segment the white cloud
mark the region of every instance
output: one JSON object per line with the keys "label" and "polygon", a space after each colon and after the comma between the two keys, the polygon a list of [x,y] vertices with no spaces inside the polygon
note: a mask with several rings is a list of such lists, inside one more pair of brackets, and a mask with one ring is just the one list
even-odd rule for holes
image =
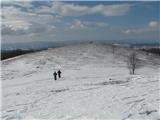
{"label": "white cloud", "polygon": [[27,13],[21,12],[20,9],[18,9],[14,7],[3,7],[2,10],[2,17],[3,15],[2,20],[2,25],[5,27],[7,27],[11,29],[12,30],[17,30],[22,29],[26,30],[32,25],[29,21],[25,20],[26,19],[22,16],[26,16]]}
{"label": "white cloud", "polygon": [[150,31],[147,29],[149,28],[134,28],[130,29],[124,30],[122,32],[127,35],[134,34],[139,34]]}
{"label": "white cloud", "polygon": [[52,16],[54,15],[46,14],[39,14],[35,13],[31,8],[30,11],[25,11],[19,8],[13,7],[15,6],[3,6],[1,12],[2,10],[2,34],[7,34],[8,31],[8,34],[28,34],[32,32],[39,32],[43,31],[48,30],[48,31],[56,29],[55,28],[55,26],[50,23],[53,23],[58,19]]}
{"label": "white cloud", "polygon": [[124,29],[123,33],[128,34],[130,34],[132,31],[129,29],[125,30]]}
{"label": "white cloud", "polygon": [[19,20],[15,21],[7,21],[3,22],[3,25],[6,27],[10,28],[10,29],[15,31],[18,30],[28,30],[29,28],[32,24],[25,21],[22,21]]}
{"label": "white cloud", "polygon": [[108,23],[102,22],[95,22],[97,23],[92,23],[98,26],[99,27],[108,27],[110,25]]}
{"label": "white cloud", "polygon": [[50,12],[54,13],[64,16],[78,16],[82,15],[91,14],[99,13],[104,15],[105,16],[121,16],[127,14],[130,10],[131,5],[129,4],[119,4],[113,5],[115,4],[111,5],[102,5],[100,4],[92,7],[81,5],[70,4],[61,2],[53,2],[53,3],[51,7],[43,6],[42,6],[36,11],[41,13]]}
{"label": "white cloud", "polygon": [[[61,2],[53,2],[51,5],[47,6],[33,7],[32,2],[33,1],[29,0],[27,1],[8,1],[2,2],[3,4],[1,9],[2,15],[2,23],[3,29],[4,29],[2,33],[8,33],[6,32],[13,33],[10,31],[20,31],[18,30],[26,31],[37,27],[35,24],[44,27],[49,27],[48,30],[52,30],[56,28],[55,27],[54,25],[49,25],[52,24],[58,21],[60,21],[61,16],[76,16],[88,14],[93,14],[98,13],[102,14],[106,16],[111,16],[122,15],[126,14],[129,10],[131,5],[127,4],[107,5],[96,5],[92,7],[91,6],[77,5],[72,3],[72,4]],[[106,23],[99,23],[83,21],[75,20],[70,27],[72,29],[84,29],[90,27],[106,27]],[[29,33],[27,32],[17,32],[20,33]],[[42,28],[40,26],[40,32]],[[18,6],[20,7],[15,7]]]}
{"label": "white cloud", "polygon": [[34,10],[27,12],[29,11],[23,11],[19,8],[16,8],[12,6],[6,6],[8,7],[3,7],[2,10],[2,17],[3,15],[2,21],[5,20],[3,21],[7,20],[9,21],[18,20],[32,22],[36,22],[45,23],[50,22],[52,20],[57,19],[55,18],[51,15],[47,14],[38,14],[33,11]]}
{"label": "white cloud", "polygon": [[[18,26],[14,27],[16,26],[12,26],[10,23],[7,27],[7,24],[3,25],[2,26],[2,32],[1,30],[2,35],[27,35],[34,34],[34,35],[38,34],[42,34],[42,33],[44,34],[52,32],[56,29],[56,27],[52,25],[42,25],[40,24],[32,25],[29,27],[24,25],[27,24],[22,22],[21,21],[17,23]],[[19,26],[19,24],[20,22],[21,24]],[[15,22],[14,25],[16,25]],[[22,23],[23,23],[23,26],[22,24]]]}
{"label": "white cloud", "polygon": [[27,1],[23,0],[24,1],[20,0],[22,1],[14,0],[4,0],[6,1],[3,0],[2,2],[2,6],[3,5],[16,6],[29,8],[33,7],[32,2],[31,0],[25,0]]}
{"label": "white cloud", "polygon": [[51,13],[56,14],[62,16],[77,16],[87,14],[90,8],[86,6],[82,6],[73,4],[69,4],[61,2],[54,2],[50,5],[52,6],[41,6],[37,9],[36,10],[37,13]]}
{"label": "white cloud", "polygon": [[158,21],[151,21],[148,23],[149,24],[144,27],[138,28],[132,28],[125,30],[121,31],[125,34],[138,34],[146,32],[150,32],[159,30],[160,26],[160,22]]}
{"label": "white cloud", "polygon": [[153,21],[149,22],[148,26],[152,29],[158,29],[160,26],[160,22],[156,21]]}
{"label": "white cloud", "polygon": [[98,12],[106,16],[121,16],[127,14],[127,12],[129,12],[131,5],[129,4],[118,4],[116,5],[98,5],[92,8],[91,12],[96,13]]}
{"label": "white cloud", "polygon": [[71,25],[70,24],[70,29],[77,30],[81,30],[84,29],[82,30],[87,29],[101,28],[105,28],[109,26],[108,23],[103,22],[99,22],[87,21],[81,21],[76,19],[76,21],[75,19]]}
{"label": "white cloud", "polygon": [[39,1],[37,0],[2,0],[2,3],[15,2],[28,2],[35,1]]}
{"label": "white cloud", "polygon": [[[137,36],[141,36],[141,33],[149,33],[150,31],[154,31],[158,30],[159,22],[157,21],[152,21],[148,22],[145,26],[139,27],[132,26],[132,28],[128,28],[125,30],[115,25],[109,25],[108,23],[94,20],[102,20],[101,18],[95,19],[93,17],[93,21],[89,21],[85,20],[85,16],[83,17],[83,21],[80,17],[83,15],[89,15],[98,14],[103,16],[121,16],[128,14],[133,4],[123,3],[119,3],[107,5],[103,4],[97,4],[93,6],[83,5],[77,4],[76,2],[72,3],[64,2],[50,2],[50,4],[46,3],[42,5],[33,6],[32,1],[24,2],[13,2],[11,1],[1,6],[2,14],[2,33],[4,39],[8,35],[12,41],[12,36],[16,36],[20,40],[19,36],[24,36],[21,38],[28,39],[26,35],[38,40],[47,38],[54,39],[67,39],[94,38],[92,39],[102,38],[106,39],[115,38],[119,39],[121,35],[126,37],[135,36],[136,33]],[[87,35],[83,36],[82,32],[83,33],[87,33]],[[107,21],[107,17],[106,17],[106,21]],[[80,32],[77,30],[81,30]],[[123,35],[122,33],[123,30]]]}
{"label": "white cloud", "polygon": [[75,30],[80,29],[85,29],[86,27],[84,23],[79,20],[75,20],[74,22],[70,27],[70,29],[77,29]]}

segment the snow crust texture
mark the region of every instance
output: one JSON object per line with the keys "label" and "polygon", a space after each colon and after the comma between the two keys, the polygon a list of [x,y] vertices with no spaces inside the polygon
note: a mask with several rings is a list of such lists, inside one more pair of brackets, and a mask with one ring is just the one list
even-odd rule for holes
{"label": "snow crust texture", "polygon": [[[106,120],[125,120],[129,119],[138,120],[160,120],[159,113],[159,104],[160,100],[159,93],[159,79],[160,57],[152,55],[147,55],[143,52],[137,51],[138,58],[140,59],[139,66],[135,75],[130,75],[126,63],[128,54],[134,51],[133,49],[117,46],[115,49],[115,53],[113,54],[111,45],[76,45],[74,46],[68,46],[51,49],[40,52],[28,54],[6,60],[1,62],[2,70],[2,94],[1,119],[4,120],[38,120],[42,119],[53,120]],[[60,69],[62,72],[62,78],[55,81],[52,73]]]}

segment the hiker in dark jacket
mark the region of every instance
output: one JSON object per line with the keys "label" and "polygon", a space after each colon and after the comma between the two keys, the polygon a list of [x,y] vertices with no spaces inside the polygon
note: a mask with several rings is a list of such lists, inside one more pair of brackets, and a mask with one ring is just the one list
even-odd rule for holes
{"label": "hiker in dark jacket", "polygon": [[53,73],[54,77],[54,80],[57,80],[57,73],[55,72]]}
{"label": "hiker in dark jacket", "polygon": [[60,70],[56,73],[58,73],[58,77],[61,78],[61,71]]}

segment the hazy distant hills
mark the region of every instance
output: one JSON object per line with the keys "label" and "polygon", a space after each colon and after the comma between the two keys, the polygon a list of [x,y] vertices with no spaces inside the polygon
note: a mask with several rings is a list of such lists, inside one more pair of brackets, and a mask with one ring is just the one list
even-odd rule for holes
{"label": "hazy distant hills", "polygon": [[159,46],[159,41],[157,40],[84,40],[86,41],[82,40],[71,40],[65,41],[67,40],[63,41],[62,40],[60,41],[44,41],[46,42],[38,41],[33,42],[19,43],[4,43],[2,42],[1,48],[2,52],[4,50],[13,50],[20,49],[25,50],[32,49],[37,50],[42,49],[46,49],[48,48],[61,46],[73,44],[84,44],[88,43],[105,44],[120,44],[131,47],[144,47],[151,46],[151,47],[155,46],[155,47]]}

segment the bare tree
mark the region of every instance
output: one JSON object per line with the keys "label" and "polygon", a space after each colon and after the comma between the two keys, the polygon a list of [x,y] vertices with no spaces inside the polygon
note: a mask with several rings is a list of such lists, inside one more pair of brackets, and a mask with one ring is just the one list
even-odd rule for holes
{"label": "bare tree", "polygon": [[137,64],[138,60],[137,56],[135,52],[131,53],[128,57],[128,69],[130,70],[130,74],[135,74],[135,69],[137,68]]}

